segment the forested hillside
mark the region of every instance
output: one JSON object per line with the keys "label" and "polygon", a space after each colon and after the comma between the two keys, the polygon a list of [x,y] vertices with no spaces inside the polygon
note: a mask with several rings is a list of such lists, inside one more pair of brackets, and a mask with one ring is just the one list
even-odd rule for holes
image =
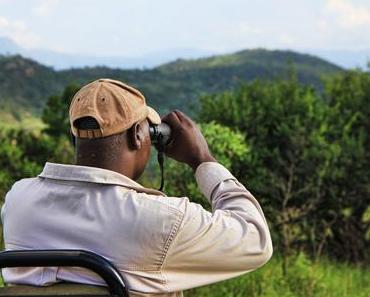
{"label": "forested hillside", "polygon": [[178,108],[188,111],[197,107],[197,99],[200,95],[214,93],[231,89],[242,82],[257,79],[270,79],[288,77],[294,70],[301,83],[312,84],[318,88],[322,86],[321,78],[339,72],[342,68],[315,57],[287,51],[246,50],[233,54],[223,55],[194,60],[180,60],[152,69],[121,70],[104,67],[86,68],[57,71],[20,56],[0,56],[0,118],[8,120],[21,118],[25,111],[38,115],[42,109],[49,95],[60,93],[67,84],[74,82],[81,84],[102,77],[108,77],[122,80],[131,84],[143,91],[151,105],[162,111]]}

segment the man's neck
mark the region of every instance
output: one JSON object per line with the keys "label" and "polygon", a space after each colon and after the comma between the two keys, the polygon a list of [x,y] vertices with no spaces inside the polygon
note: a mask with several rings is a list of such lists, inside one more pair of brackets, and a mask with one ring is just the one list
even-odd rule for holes
{"label": "man's neck", "polygon": [[124,162],[126,163],[119,162],[117,159],[117,162],[99,162],[94,160],[90,160],[78,159],[78,157],[75,163],[75,164],[80,166],[84,166],[100,168],[116,172],[125,176],[131,179],[134,179],[134,175],[132,165],[130,167],[129,163]]}

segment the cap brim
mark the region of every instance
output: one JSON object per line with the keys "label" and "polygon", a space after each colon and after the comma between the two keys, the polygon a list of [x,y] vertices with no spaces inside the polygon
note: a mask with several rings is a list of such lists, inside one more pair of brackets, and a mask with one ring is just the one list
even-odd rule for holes
{"label": "cap brim", "polygon": [[148,115],[147,117],[149,121],[153,124],[157,125],[161,123],[161,119],[158,113],[152,108],[148,106],[147,105],[148,111]]}

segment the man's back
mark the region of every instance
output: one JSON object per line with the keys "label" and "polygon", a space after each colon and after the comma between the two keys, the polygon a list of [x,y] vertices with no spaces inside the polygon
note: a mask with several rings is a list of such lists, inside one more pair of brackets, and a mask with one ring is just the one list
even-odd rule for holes
{"label": "man's back", "polygon": [[[116,265],[119,270],[125,271],[124,275],[135,288],[158,287],[162,280],[159,270],[167,249],[166,244],[171,234],[176,232],[183,216],[185,198],[170,199],[139,192],[140,186],[124,176],[103,169],[64,165],[48,164],[41,177],[22,180],[15,184],[7,196],[4,211],[4,236],[7,249],[80,249],[91,250],[105,257]],[[13,283],[18,281],[41,285],[54,282],[58,279],[78,281],[99,284],[104,284],[101,280],[86,271],[80,274],[80,269],[72,269],[40,268],[37,273],[29,274],[29,269],[24,269],[24,274],[19,274],[20,270],[14,275],[8,269],[4,274],[6,281]],[[150,276],[142,283],[140,275]],[[136,191],[125,186],[138,187]]]}
{"label": "man's back", "polygon": [[[212,213],[206,211],[186,198],[177,198],[160,196],[158,191],[146,189],[123,175],[107,170],[97,168],[47,163],[40,177],[23,180],[15,184],[7,196],[3,212],[4,234],[6,249],[84,249],[96,252],[114,263],[121,272],[131,290],[149,293],[173,292],[235,276],[262,265],[271,256],[271,244],[266,223],[254,198],[237,182],[232,181],[227,170],[217,163],[203,163],[203,170],[199,170],[197,178],[202,190],[213,192],[214,208],[220,208]],[[9,283],[24,283],[42,285],[62,280],[94,284],[104,284],[95,275],[79,268],[70,269],[58,268],[5,269],[4,274],[5,281]],[[226,197],[220,188],[220,182],[229,193],[231,187],[237,192],[235,197]],[[235,206],[241,209],[233,214],[228,208]],[[248,205],[248,209],[243,210],[243,203]],[[247,222],[245,215],[249,216],[251,223]],[[224,255],[225,259],[219,259]]]}

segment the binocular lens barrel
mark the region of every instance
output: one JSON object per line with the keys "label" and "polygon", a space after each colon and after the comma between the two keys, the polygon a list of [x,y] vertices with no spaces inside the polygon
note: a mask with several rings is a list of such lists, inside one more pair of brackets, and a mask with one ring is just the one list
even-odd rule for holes
{"label": "binocular lens barrel", "polygon": [[171,129],[169,125],[163,122],[161,124],[157,125],[151,125],[149,128],[150,135],[151,139],[153,145],[161,145],[165,146],[166,145],[170,142],[171,136]]}

